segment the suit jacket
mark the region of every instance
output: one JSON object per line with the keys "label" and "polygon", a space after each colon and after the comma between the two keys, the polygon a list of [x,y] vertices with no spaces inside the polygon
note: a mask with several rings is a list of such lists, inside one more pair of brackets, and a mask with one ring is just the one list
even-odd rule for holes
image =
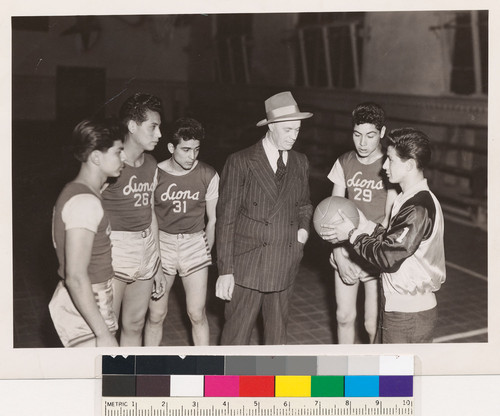
{"label": "suit jacket", "polygon": [[303,253],[303,244],[297,241],[297,230],[303,228],[309,232],[310,223],[313,209],[310,201],[309,180],[309,164],[305,155],[292,150],[288,152],[287,170],[280,193],[275,182],[275,176],[265,153],[262,141],[257,144],[229,156],[221,174],[220,189],[217,211],[216,234],[219,275],[234,274],[235,284],[265,292],[280,291],[290,286],[294,281]]}

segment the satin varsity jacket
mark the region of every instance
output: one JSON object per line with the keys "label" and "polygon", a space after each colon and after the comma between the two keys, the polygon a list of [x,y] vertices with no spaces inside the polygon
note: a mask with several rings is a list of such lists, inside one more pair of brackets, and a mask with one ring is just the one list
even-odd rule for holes
{"label": "satin varsity jacket", "polygon": [[368,261],[380,269],[385,298],[385,311],[416,312],[427,310],[436,306],[436,299],[434,294],[445,280],[446,276],[443,236],[444,232],[444,224],[441,206],[424,179],[405,192],[399,194],[394,203],[391,213],[391,219],[387,229],[378,224],[370,235],[354,233],[351,238],[351,242],[355,251]]}

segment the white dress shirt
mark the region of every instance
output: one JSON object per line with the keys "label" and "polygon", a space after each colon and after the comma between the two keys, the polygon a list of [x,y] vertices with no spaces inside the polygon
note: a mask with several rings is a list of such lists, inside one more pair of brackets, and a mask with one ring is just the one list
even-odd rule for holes
{"label": "white dress shirt", "polygon": [[[277,148],[271,140],[269,136],[269,131],[263,139],[263,147],[272,169],[274,173],[276,173],[277,167],[277,161],[279,157],[279,153]],[[288,156],[288,152],[283,149],[283,161],[286,167]]]}

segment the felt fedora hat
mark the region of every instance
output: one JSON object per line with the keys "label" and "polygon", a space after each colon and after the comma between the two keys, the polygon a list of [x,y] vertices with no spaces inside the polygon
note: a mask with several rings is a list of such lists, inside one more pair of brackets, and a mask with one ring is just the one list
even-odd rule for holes
{"label": "felt fedora hat", "polygon": [[263,126],[271,123],[305,119],[311,117],[313,114],[309,112],[300,112],[300,111],[290,91],[285,91],[272,96],[265,101],[265,109],[267,118],[262,120],[257,123],[257,126]]}

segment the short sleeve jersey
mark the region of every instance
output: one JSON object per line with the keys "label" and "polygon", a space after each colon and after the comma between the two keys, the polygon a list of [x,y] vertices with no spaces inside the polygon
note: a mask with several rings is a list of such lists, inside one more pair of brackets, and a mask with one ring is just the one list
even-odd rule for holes
{"label": "short sleeve jersey", "polygon": [[353,201],[356,205],[365,215],[370,220],[378,223],[382,222],[385,216],[385,207],[387,196],[388,182],[382,168],[384,157],[381,157],[370,164],[366,165],[359,162],[355,151],[351,151],[342,155],[338,158],[328,176],[329,180],[346,188],[348,199]]}
{"label": "short sleeve jersey", "polygon": [[88,270],[88,274],[92,284],[104,282],[112,278],[113,274],[111,255],[111,244],[109,235],[111,231],[108,217],[103,209],[100,198],[85,185],[80,183],[70,182],[62,191],[57,200],[53,212],[52,229],[53,241],[59,263],[58,273],[61,278],[65,279],[65,253],[66,231],[77,228],[89,230],[95,234]]}
{"label": "short sleeve jersey", "polygon": [[103,200],[103,205],[110,218],[112,231],[142,231],[146,229],[151,225],[152,217],[152,201],[153,183],[156,167],[156,159],[151,155],[145,153],[143,164],[137,168],[126,164],[118,178],[111,180],[110,185],[102,192]]}
{"label": "short sleeve jersey", "polygon": [[154,193],[155,212],[157,217],[159,229],[170,234],[177,234],[181,233],[190,234],[203,230],[205,226],[205,217],[206,201],[218,198],[218,187],[219,177],[215,169],[199,160],[194,169],[184,175],[174,175],[158,167],[157,184]]}

